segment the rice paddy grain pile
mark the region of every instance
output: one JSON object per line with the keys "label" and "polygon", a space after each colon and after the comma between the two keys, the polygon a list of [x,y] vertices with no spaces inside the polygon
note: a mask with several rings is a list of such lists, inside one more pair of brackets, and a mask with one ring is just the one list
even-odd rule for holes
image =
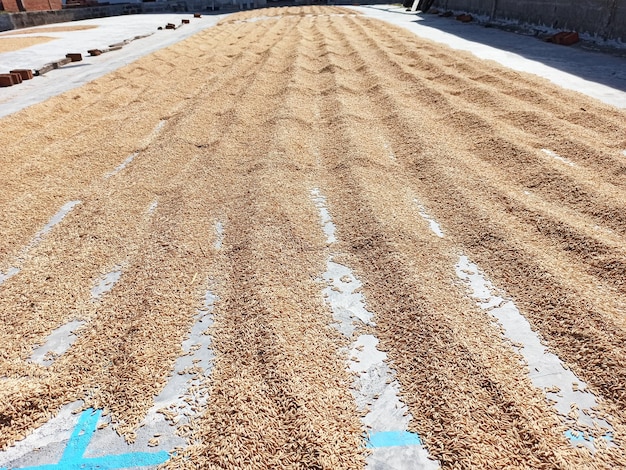
{"label": "rice paddy grain pile", "polygon": [[[169,378],[207,289],[215,294],[214,325],[207,331],[216,360],[201,386],[207,403],[185,396],[197,409],[181,433],[189,442],[164,465],[170,468],[363,468],[367,454],[361,421],[351,390],[353,377],[346,369],[346,338],[337,332],[324,298],[322,277],[329,255],[355,270],[376,325],[367,330],[378,337],[400,384],[400,393],[413,418],[409,428],[420,435],[430,455],[445,468],[614,468],[624,465],[626,258],[625,112],[535,78],[416,37],[403,30],[338,7],[315,6],[247,11],[230,16],[218,25],[76,89],[0,120],[0,234],[0,272],[20,271],[0,284],[0,447],[14,444],[74,400],[103,411],[129,443]],[[455,274],[455,261],[465,252],[514,302],[548,346],[601,399],[597,413],[612,424],[614,445],[592,452],[571,445],[563,433],[578,423],[559,415],[528,377],[528,369],[489,316],[473,302]],[[29,361],[32,350],[55,329],[75,318],[84,321],[75,343],[48,368]],[[337,228],[338,246],[327,247],[310,190],[321,188]],[[93,284],[115,266],[121,266],[121,280],[99,300],[92,299]],[[37,232],[67,201],[80,201],[51,232],[36,239]],[[447,236],[436,238],[418,213],[418,199],[440,223]]]}

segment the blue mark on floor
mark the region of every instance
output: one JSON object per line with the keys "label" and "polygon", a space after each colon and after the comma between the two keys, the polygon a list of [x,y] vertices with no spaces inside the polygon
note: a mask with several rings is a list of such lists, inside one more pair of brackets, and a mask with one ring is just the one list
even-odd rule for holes
{"label": "blue mark on floor", "polygon": [[414,445],[422,445],[422,442],[418,434],[413,433],[406,431],[386,431],[384,432],[377,432],[370,435],[367,444],[367,448],[377,448],[401,446]]}
{"label": "blue mark on floor", "polygon": [[[587,436],[587,439],[583,432],[569,430],[564,433],[572,444],[587,442],[593,442],[594,440],[593,436]],[[613,434],[610,432],[608,432],[602,436],[602,439],[611,442],[613,439]]]}
{"label": "blue mark on floor", "polygon": [[161,464],[169,459],[169,454],[164,451],[153,453],[130,453],[90,458],[85,458],[84,454],[96,430],[102,410],[87,409],[82,413],[65,449],[60,461],[56,464],[50,464],[27,467],[23,469],[34,470],[92,470],[121,469],[131,467],[138,467]]}
{"label": "blue mark on floor", "polygon": [[[587,441],[587,439],[585,439],[584,433],[580,432],[576,432],[571,430],[567,430],[564,434],[569,439],[571,443],[581,443]],[[592,442],[593,438],[593,437],[589,436],[589,438]]]}

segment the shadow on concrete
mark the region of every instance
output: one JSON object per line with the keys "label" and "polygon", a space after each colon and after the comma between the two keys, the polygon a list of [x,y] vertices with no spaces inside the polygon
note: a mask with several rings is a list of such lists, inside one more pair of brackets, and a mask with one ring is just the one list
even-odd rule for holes
{"label": "shadow on concrete", "polygon": [[[527,31],[516,31],[512,28],[474,23],[461,23],[453,17],[442,17],[432,14],[418,14],[407,12],[403,8],[393,7],[385,8],[380,5],[373,7],[362,3],[362,7],[385,12],[392,16],[397,16],[404,25],[416,24],[421,28],[430,28],[439,32],[449,34],[461,40],[470,41],[457,48],[472,51],[472,43],[476,43],[476,49],[487,47],[493,48],[504,53],[530,60],[582,79],[607,86],[626,93],[626,49],[590,50],[593,46],[581,43],[571,46],[563,46],[545,42],[535,33]],[[432,39],[433,34],[423,34]],[[449,43],[456,42],[451,37]],[[413,31],[419,36],[419,31]]]}
{"label": "shadow on concrete", "polygon": [[88,67],[92,65],[93,64],[87,63],[78,63],[74,62],[76,63],[71,63],[64,66],[62,67],[65,69],[72,69],[77,68]]}
{"label": "shadow on concrete", "polygon": [[626,91],[626,58],[606,51],[599,51],[587,50],[579,44],[571,46],[563,46],[545,42],[538,37],[504,30],[500,28],[486,26],[475,23],[462,23],[451,17],[446,18],[431,14],[417,15],[414,21],[422,27],[433,28],[469,41],[508,52],[559,70],[586,80],[602,84],[621,91]]}

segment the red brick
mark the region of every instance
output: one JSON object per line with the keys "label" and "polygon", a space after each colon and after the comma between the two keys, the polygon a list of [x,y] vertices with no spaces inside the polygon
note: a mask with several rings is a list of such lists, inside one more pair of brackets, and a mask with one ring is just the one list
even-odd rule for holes
{"label": "red brick", "polygon": [[18,12],[20,11],[17,3],[17,0],[0,0],[0,4],[1,3],[4,10],[4,11],[9,12]]}
{"label": "red brick", "polygon": [[182,19],[182,24],[189,24],[190,22],[190,20],[188,19]]}
{"label": "red brick", "polygon": [[62,9],[62,0],[22,0],[24,6],[26,11],[39,11],[58,10]]}
{"label": "red brick", "polygon": [[466,23],[470,22],[474,19],[473,18],[471,15],[467,14],[463,14],[456,16],[456,18],[459,21]]}
{"label": "red brick", "polygon": [[13,75],[9,74],[0,74],[0,87],[6,87],[14,85]]}
{"label": "red brick", "polygon": [[579,42],[579,36],[577,32],[569,32],[563,31],[565,32],[560,32],[552,36],[548,40],[548,42],[552,42],[556,44],[567,45],[571,45],[575,43]]}
{"label": "red brick", "polygon": [[22,80],[29,80],[33,78],[33,74],[32,70],[28,69],[17,69],[9,71],[11,74],[16,73],[21,75]]}
{"label": "red brick", "polygon": [[194,13],[194,18],[200,18],[203,16],[199,13]]}
{"label": "red brick", "polygon": [[22,83],[22,81],[21,74],[17,73],[10,73],[10,74],[13,78],[13,80],[14,84],[18,84]]}
{"label": "red brick", "polygon": [[75,62],[82,61],[82,54],[78,53],[70,53],[66,54],[66,58],[72,59],[71,60],[71,62]]}
{"label": "red brick", "polygon": [[[22,0],[22,3],[26,11],[41,11],[58,10],[62,9],[62,0]],[[20,10],[17,0],[0,0],[2,4],[3,9],[8,12],[19,12]]]}

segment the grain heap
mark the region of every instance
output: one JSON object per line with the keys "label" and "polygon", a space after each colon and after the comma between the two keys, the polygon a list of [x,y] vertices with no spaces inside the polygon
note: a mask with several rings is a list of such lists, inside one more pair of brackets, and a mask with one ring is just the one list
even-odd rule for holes
{"label": "grain heap", "polygon": [[[208,286],[218,295],[211,334],[216,358],[207,386],[209,401],[185,431],[190,443],[166,464],[173,468],[363,468],[363,438],[341,349],[347,341],[332,328],[320,281],[328,254],[309,190],[320,187],[337,224],[341,261],[356,271],[377,324],[376,332],[395,369],[417,433],[445,468],[613,468],[626,465],[623,442],[626,402],[626,333],[623,317],[626,306],[624,113],[548,83],[414,37],[410,33],[337,7],[304,7],[244,11],[201,33],[70,92],[1,120],[0,272],[20,264],[21,271],[0,285],[0,378],[0,446],[12,444],[75,399],[105,411],[129,442],[165,382]],[[547,343],[603,401],[599,412],[609,415],[615,446],[591,453],[568,444],[563,424],[491,320],[474,304],[453,271],[459,252],[467,253],[510,295]],[[76,318],[87,321],[74,345],[48,368],[27,361],[31,352],[54,329]],[[23,250],[51,215],[70,199],[82,201],[38,245]],[[125,266],[119,283],[97,303],[89,295],[95,282],[114,266]],[[432,236],[413,201],[417,198],[428,207],[447,232],[445,240]],[[215,221],[223,221],[224,241],[215,245]],[[138,156],[120,172],[105,178],[133,152]],[[570,166],[541,152],[545,147],[575,164]]]}
{"label": "grain heap", "polygon": [[32,36],[20,38],[10,37],[6,37],[0,36],[0,53],[10,52],[30,47],[36,45],[45,43],[56,39],[52,37],[40,36]]}

